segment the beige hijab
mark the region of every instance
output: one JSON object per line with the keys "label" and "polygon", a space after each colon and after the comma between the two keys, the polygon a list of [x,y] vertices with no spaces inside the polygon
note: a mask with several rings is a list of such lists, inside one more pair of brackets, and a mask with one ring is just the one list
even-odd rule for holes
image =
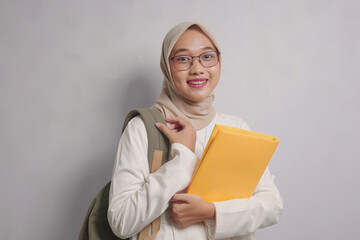
{"label": "beige hijab", "polygon": [[219,52],[221,50],[209,31],[203,26],[194,22],[185,22],[175,26],[168,32],[163,41],[161,59],[160,64],[164,77],[162,89],[160,96],[153,107],[159,109],[165,117],[179,117],[184,119],[191,123],[196,130],[199,130],[205,127],[214,119],[216,112],[212,104],[214,99],[214,94],[212,94],[200,102],[194,102],[187,99],[180,95],[180,94],[176,89],[171,74],[169,63],[169,56],[175,44],[182,34],[190,27],[194,25],[198,26],[212,42]]}

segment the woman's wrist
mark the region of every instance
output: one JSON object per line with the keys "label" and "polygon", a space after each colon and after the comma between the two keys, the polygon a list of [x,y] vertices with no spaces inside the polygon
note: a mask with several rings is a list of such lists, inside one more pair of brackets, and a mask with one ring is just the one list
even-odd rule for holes
{"label": "woman's wrist", "polygon": [[214,220],[216,219],[216,209],[214,203],[210,202],[207,203],[207,208],[206,215],[205,219]]}

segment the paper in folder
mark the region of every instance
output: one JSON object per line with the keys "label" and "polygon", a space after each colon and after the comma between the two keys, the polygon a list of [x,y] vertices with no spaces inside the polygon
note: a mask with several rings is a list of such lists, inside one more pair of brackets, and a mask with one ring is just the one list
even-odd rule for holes
{"label": "paper in folder", "polygon": [[206,201],[211,202],[216,202],[239,198],[248,198],[252,195],[270,160],[277,147],[279,140],[275,137],[241,129],[217,124],[214,128],[203,154],[199,161],[190,184],[187,190],[188,193],[199,195]]}

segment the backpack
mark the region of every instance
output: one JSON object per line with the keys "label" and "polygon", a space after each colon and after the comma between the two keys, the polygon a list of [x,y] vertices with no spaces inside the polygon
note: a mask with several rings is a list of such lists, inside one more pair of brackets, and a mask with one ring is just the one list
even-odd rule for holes
{"label": "backpack", "polygon": [[[152,109],[137,109],[130,111],[125,119],[122,130],[123,133],[129,121],[136,116],[140,115],[145,125],[148,138],[148,158],[149,168],[152,173],[168,160],[168,151],[169,153],[168,139],[155,127],[155,123],[158,122],[165,124],[164,116],[156,109]],[[78,240],[121,240],[112,231],[108,222],[107,215],[109,200],[109,191],[111,182],[108,182],[98,193],[91,203],[88,209],[79,234]],[[139,240],[148,239],[154,239],[160,227],[160,217],[159,217],[146,227],[140,232]],[[152,229],[152,235],[148,237],[151,227]]]}

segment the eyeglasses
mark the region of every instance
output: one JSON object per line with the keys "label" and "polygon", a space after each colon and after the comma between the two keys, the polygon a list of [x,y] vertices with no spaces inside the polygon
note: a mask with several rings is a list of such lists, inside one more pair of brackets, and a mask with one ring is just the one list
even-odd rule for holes
{"label": "eyeglasses", "polygon": [[180,71],[184,71],[190,69],[193,64],[194,57],[195,58],[199,58],[200,63],[203,67],[208,68],[214,66],[218,63],[219,59],[219,56],[220,52],[216,51],[208,51],[210,52],[205,52],[199,55],[200,56],[181,55],[175,56],[169,59],[174,62],[173,63],[175,68]]}

